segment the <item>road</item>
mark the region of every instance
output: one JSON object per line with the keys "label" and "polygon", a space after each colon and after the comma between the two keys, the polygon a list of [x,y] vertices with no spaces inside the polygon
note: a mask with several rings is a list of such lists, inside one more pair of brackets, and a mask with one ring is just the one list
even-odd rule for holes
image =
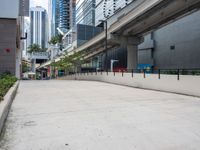
{"label": "road", "polygon": [[200,150],[200,98],[191,97],[182,95],[140,89],[98,82],[80,81],[68,81],[52,80],[50,81],[21,81],[17,95],[13,103],[6,125],[5,131],[1,138],[0,147],[1,150]]}

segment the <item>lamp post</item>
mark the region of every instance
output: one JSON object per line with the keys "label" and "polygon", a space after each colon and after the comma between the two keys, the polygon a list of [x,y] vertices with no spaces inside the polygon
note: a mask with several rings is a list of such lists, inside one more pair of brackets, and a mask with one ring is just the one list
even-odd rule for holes
{"label": "lamp post", "polygon": [[98,20],[103,23],[105,28],[105,59],[104,70],[107,71],[107,48],[108,50],[107,45],[107,20]]}

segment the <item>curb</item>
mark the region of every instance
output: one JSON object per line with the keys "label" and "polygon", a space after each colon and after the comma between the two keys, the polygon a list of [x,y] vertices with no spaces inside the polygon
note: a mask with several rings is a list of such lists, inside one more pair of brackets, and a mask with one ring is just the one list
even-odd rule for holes
{"label": "curb", "polygon": [[15,94],[16,95],[19,84],[19,81],[15,81],[17,82],[12,86],[4,97],[4,100],[0,102],[0,135],[2,131],[7,117],[12,103],[14,98],[15,98]]}

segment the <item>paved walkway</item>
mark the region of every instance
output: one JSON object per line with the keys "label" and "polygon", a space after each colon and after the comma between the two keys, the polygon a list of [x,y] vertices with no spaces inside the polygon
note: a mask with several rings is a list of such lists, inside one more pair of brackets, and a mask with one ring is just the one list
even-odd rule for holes
{"label": "paved walkway", "polygon": [[200,99],[192,97],[160,92],[132,88],[97,82],[77,81],[21,81],[18,92],[7,121],[5,134],[1,140],[0,145],[0,150],[200,150]]}

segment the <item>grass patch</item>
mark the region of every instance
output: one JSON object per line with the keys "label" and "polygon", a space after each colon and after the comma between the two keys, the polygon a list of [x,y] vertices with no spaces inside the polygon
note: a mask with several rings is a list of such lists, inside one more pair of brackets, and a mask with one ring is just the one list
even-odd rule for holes
{"label": "grass patch", "polygon": [[5,96],[8,91],[13,85],[17,80],[18,79],[14,76],[8,73],[3,73],[5,74],[0,74],[0,101],[2,101],[4,96]]}

